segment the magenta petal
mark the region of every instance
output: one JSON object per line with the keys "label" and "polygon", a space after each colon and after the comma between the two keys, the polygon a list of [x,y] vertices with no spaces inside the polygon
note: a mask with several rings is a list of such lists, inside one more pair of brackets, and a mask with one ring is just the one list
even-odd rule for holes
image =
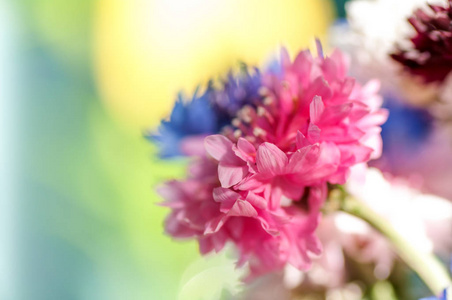
{"label": "magenta petal", "polygon": [[175,237],[181,238],[185,238],[194,236],[195,234],[194,230],[191,229],[189,225],[182,222],[181,221],[178,217],[172,214],[170,214],[168,218],[165,221],[165,231],[166,233]]}
{"label": "magenta petal", "polygon": [[321,130],[320,129],[318,126],[312,123],[310,123],[308,129],[308,137],[311,143],[316,143],[319,141],[320,137]]}
{"label": "magenta petal", "polygon": [[[372,148],[364,146],[359,147],[355,145],[351,145],[351,146],[345,146],[344,148],[346,147],[346,152],[350,155],[351,155],[353,159],[351,163],[354,164],[363,162],[367,162],[370,158],[373,151],[374,151]],[[340,157],[343,161],[346,156],[342,155],[344,158]]]}
{"label": "magenta petal", "polygon": [[350,170],[347,168],[338,168],[334,175],[330,176],[328,180],[331,184],[345,184],[347,179],[349,176]]}
{"label": "magenta petal", "polygon": [[204,139],[204,145],[206,149],[210,156],[219,161],[222,160],[227,157],[231,153],[232,145],[233,145],[231,141],[224,136],[220,135],[216,134],[218,135],[213,135],[209,136]]}
{"label": "magenta petal", "polygon": [[218,187],[213,190],[213,195],[214,201],[221,203],[220,211],[224,213],[226,213],[231,209],[235,202],[240,196],[239,194],[231,190],[226,188]]}
{"label": "magenta petal", "polygon": [[260,216],[258,218],[261,223],[261,227],[269,234],[274,236],[278,236],[280,234],[279,229],[276,225],[275,222],[270,222],[268,221],[272,219],[266,220],[269,218],[265,218]]}
{"label": "magenta petal", "polygon": [[204,234],[211,234],[217,232],[218,232],[223,225],[226,221],[228,217],[229,216],[223,215],[221,215],[207,222],[205,232],[204,230]]}
{"label": "magenta petal", "polygon": [[214,250],[217,253],[223,249],[227,239],[227,235],[221,232],[217,232],[216,234],[212,235],[208,235],[203,237],[199,239],[199,245],[200,253],[204,255]]}
{"label": "magenta petal", "polygon": [[228,214],[228,216],[233,216],[252,217],[257,217],[257,212],[253,206],[248,202],[244,200],[240,199],[238,199],[235,203],[231,209]]}
{"label": "magenta petal", "polygon": [[275,210],[279,208],[280,206],[281,199],[283,192],[280,186],[276,185],[277,186],[272,187],[270,195],[269,207],[271,210]]}
{"label": "magenta petal", "polygon": [[278,183],[283,195],[288,198],[292,200],[296,200],[301,198],[303,194],[304,188],[299,185],[300,184],[295,184],[291,182],[288,180],[279,180]]}
{"label": "magenta petal", "polygon": [[320,149],[317,143],[316,145],[311,145],[300,149],[295,152],[291,157],[289,161],[288,169],[290,173],[303,173],[308,171],[315,166],[319,157],[320,153]]}
{"label": "magenta petal", "polygon": [[232,190],[227,188],[219,187],[213,189],[213,195],[214,201],[221,203],[224,202],[235,201],[238,197],[239,199],[240,195]]}
{"label": "magenta petal", "polygon": [[262,188],[263,184],[262,181],[265,181],[266,178],[262,178],[261,174],[257,174],[249,177],[245,180],[239,183],[235,188],[236,188],[243,191],[253,190],[254,191],[257,189]]}
{"label": "magenta petal", "polygon": [[308,51],[301,51],[296,57],[294,61],[293,65],[297,72],[299,79],[302,83],[308,83],[311,69],[312,61],[312,56],[310,52]]}
{"label": "magenta petal", "polygon": [[332,82],[339,80],[337,63],[335,61],[328,57],[329,58],[326,58],[322,66],[323,72],[325,76],[327,81]]}
{"label": "magenta petal", "polygon": [[351,110],[352,110],[353,104],[349,102],[344,104],[331,106],[326,109],[322,118],[322,124],[328,123],[333,124],[335,124],[341,121],[350,114]]}
{"label": "magenta petal", "polygon": [[267,202],[264,198],[260,196],[255,194],[256,193],[249,192],[246,198],[246,200],[250,203],[255,207],[262,209],[266,209],[267,207]]}
{"label": "magenta petal", "polygon": [[288,159],[285,153],[279,149],[276,145],[269,143],[264,143],[259,146],[256,159],[257,167],[260,172],[265,173],[269,173],[273,175],[283,174],[285,168],[288,163]]}
{"label": "magenta petal", "polygon": [[219,232],[216,234],[211,236],[213,247],[216,253],[220,252],[224,247],[227,240],[227,235],[223,232]]}
{"label": "magenta petal", "polygon": [[[309,201],[309,205],[312,211],[319,211],[324,202],[328,195],[328,187],[326,183],[315,185],[310,187]],[[318,217],[315,218],[320,218],[321,214],[318,214]]]}
{"label": "magenta petal", "polygon": [[255,148],[250,142],[243,138],[239,138],[238,142],[236,147],[233,147],[235,154],[243,160],[247,162],[255,163],[256,150]]}
{"label": "magenta petal", "polygon": [[[336,61],[337,73],[338,78],[343,78],[347,75],[349,66],[349,60],[340,50],[336,49],[335,49],[331,55],[329,56],[332,60]],[[347,77],[347,79],[349,78],[351,77]]]}
{"label": "magenta petal", "polygon": [[346,78],[343,83],[342,85],[341,94],[346,97],[348,97],[352,91],[354,86],[355,86],[355,79],[353,78]]}
{"label": "magenta petal", "polygon": [[325,107],[321,97],[316,95],[311,102],[310,107],[310,118],[312,123],[317,124],[321,118],[322,115],[324,111]]}
{"label": "magenta petal", "polygon": [[314,235],[313,235],[309,237],[308,237],[306,242],[307,246],[306,244],[308,250],[317,255],[319,255],[323,252],[323,248],[321,243],[319,239]]}
{"label": "magenta petal", "polygon": [[306,99],[314,99],[315,96],[319,96],[323,99],[327,99],[331,98],[332,92],[330,87],[328,83],[321,75],[322,74],[317,74],[319,75],[312,83],[306,91],[305,98]]}
{"label": "magenta petal", "polygon": [[302,148],[303,147],[307,147],[305,146],[311,145],[311,144],[307,138],[299,131],[297,133],[296,140],[296,144],[298,149]]}
{"label": "magenta petal", "polygon": [[212,251],[214,248],[212,241],[209,237],[204,237],[199,239],[199,249],[201,254],[204,255],[205,255]]}
{"label": "magenta petal", "polygon": [[240,182],[248,173],[248,169],[246,165],[244,166],[233,166],[220,164],[218,167],[218,175],[220,183],[223,188],[228,188]]}

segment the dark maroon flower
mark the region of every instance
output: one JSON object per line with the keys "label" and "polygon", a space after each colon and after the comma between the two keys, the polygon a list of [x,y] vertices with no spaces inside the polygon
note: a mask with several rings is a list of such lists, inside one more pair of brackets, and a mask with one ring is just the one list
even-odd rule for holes
{"label": "dark maroon flower", "polygon": [[417,9],[412,16],[408,19],[409,23],[413,26],[416,32],[414,36],[410,38],[413,45],[413,49],[402,49],[398,45],[398,49],[390,55],[394,60],[402,64],[407,71],[414,75],[420,76],[425,83],[431,83],[435,82],[442,83],[452,69],[452,0],[449,0],[445,7],[438,5],[428,5],[430,9],[428,11],[421,9]]}

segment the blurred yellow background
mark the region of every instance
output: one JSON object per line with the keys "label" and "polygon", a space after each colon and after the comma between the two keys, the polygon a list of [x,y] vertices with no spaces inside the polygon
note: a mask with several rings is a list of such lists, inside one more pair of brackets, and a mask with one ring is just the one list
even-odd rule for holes
{"label": "blurred yellow background", "polygon": [[210,78],[218,76],[237,64],[239,60],[251,65],[259,65],[282,45],[296,51],[312,44],[314,37],[323,37],[333,16],[333,11],[329,1],[321,0],[315,1],[305,0],[261,1],[218,0],[214,1],[200,0],[180,1],[176,0],[158,1],[134,0],[130,1],[100,0],[96,6],[94,24],[94,64],[96,69],[98,85],[107,107],[116,119],[128,125],[142,127],[157,125],[158,120],[166,116],[172,106],[176,92],[181,89],[191,93],[197,85],[206,83]]}

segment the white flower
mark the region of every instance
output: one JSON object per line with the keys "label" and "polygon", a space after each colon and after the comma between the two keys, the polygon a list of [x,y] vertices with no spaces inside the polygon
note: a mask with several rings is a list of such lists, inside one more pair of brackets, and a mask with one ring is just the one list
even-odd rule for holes
{"label": "white flower", "polygon": [[[404,239],[420,251],[429,252],[433,251],[447,255],[452,249],[452,202],[433,195],[423,194],[400,181],[387,181],[377,169],[370,168],[367,172],[365,184],[351,180],[347,185],[348,191],[355,196],[363,201],[377,213],[384,217]],[[358,244],[356,250],[348,237],[343,241],[346,248],[351,251],[360,255],[364,254],[363,259],[367,261],[372,261],[376,263],[376,277],[385,277],[389,274],[394,256],[387,241],[361,220],[345,214],[341,214],[336,217],[336,224],[340,231],[348,235],[359,236],[366,241],[366,249],[361,249]]]}

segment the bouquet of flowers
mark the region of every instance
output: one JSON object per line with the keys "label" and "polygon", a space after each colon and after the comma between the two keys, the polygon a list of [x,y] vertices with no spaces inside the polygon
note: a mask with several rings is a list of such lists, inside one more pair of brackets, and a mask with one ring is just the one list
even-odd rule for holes
{"label": "bouquet of flowers", "polygon": [[[242,65],[221,78],[198,88],[190,100],[180,94],[168,119],[163,120],[157,131],[151,130],[147,137],[158,145],[160,158],[186,157],[187,178],[165,182],[157,188],[170,212],[165,223],[165,233],[176,239],[196,239],[202,254],[222,251],[225,245],[232,245],[237,267],[246,269],[242,292],[228,297],[243,299],[402,299],[426,295],[425,286],[441,299],[449,299],[451,282],[447,265],[452,249],[452,203],[445,199],[452,196],[448,183],[452,178],[450,149],[452,145],[448,128],[448,107],[452,66],[452,1],[428,5],[419,0],[410,6],[404,2],[358,0],[350,2],[347,8],[349,20],[333,26],[329,40],[336,50],[324,52],[320,41],[316,41],[317,54],[305,49],[292,57],[285,48],[281,49],[278,59],[261,68]],[[368,20],[373,17],[385,20],[379,29]]]}

